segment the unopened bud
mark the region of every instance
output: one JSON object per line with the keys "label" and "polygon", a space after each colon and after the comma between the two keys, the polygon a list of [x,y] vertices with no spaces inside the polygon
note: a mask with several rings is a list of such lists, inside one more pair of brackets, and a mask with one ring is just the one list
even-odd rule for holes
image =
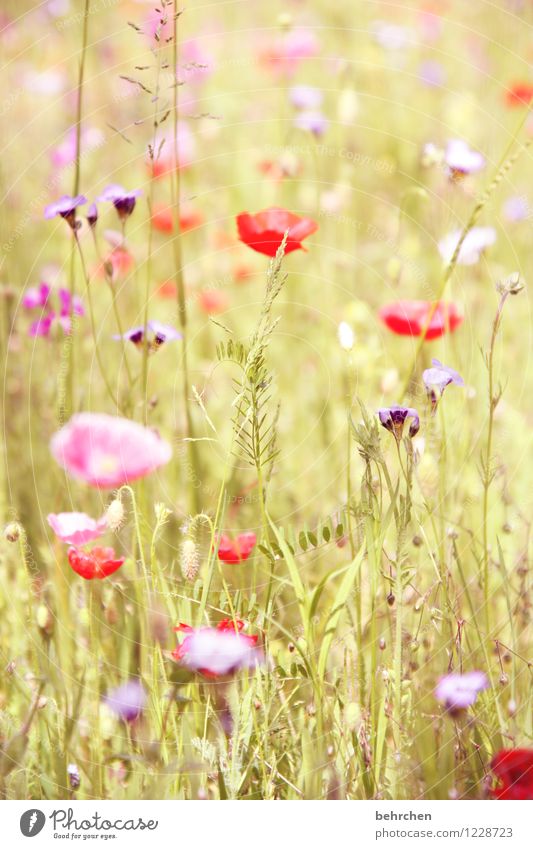
{"label": "unopened bud", "polygon": [[79,788],[81,781],[78,766],[72,763],[67,766],[67,772],[69,780],[70,787],[74,790]]}
{"label": "unopened bud", "polygon": [[22,530],[20,524],[17,522],[11,522],[5,527],[4,532],[4,538],[9,542],[14,543],[18,541]]}
{"label": "unopened bud", "polygon": [[182,543],[181,548],[181,569],[184,579],[192,583],[196,578],[198,574],[200,566],[198,551],[197,546],[194,540],[190,538],[186,538]]}
{"label": "unopened bud", "polygon": [[117,532],[123,525],[125,517],[124,507],[120,498],[116,498],[108,505],[105,516],[108,526],[112,531]]}

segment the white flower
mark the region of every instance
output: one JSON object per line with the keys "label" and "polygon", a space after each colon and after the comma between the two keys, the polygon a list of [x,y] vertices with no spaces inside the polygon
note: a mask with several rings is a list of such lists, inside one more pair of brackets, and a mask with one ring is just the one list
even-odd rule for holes
{"label": "white flower", "polygon": [[355,342],[355,334],[351,327],[348,323],[343,321],[339,324],[337,333],[340,346],[346,351],[350,351],[353,349]]}
{"label": "white flower", "polygon": [[[492,227],[474,227],[468,233],[461,246],[457,260],[458,264],[467,265],[475,265],[479,260],[483,251],[490,246],[496,241],[496,230]],[[457,229],[448,234],[439,241],[438,245],[440,254],[446,263],[450,262],[454,254],[456,248],[461,236],[461,230]]]}

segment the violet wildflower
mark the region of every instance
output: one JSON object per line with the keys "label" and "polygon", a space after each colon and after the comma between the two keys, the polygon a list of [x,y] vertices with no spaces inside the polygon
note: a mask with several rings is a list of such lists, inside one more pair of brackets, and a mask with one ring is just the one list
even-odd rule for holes
{"label": "violet wildflower", "polygon": [[418,433],[420,426],[420,420],[418,412],[413,408],[409,408],[396,405],[379,409],[378,414],[381,424],[394,435],[398,442],[401,440],[405,423],[408,418],[412,419],[409,430],[409,437],[413,437]]}
{"label": "violet wildflower", "polygon": [[125,722],[133,722],[137,720],[141,714],[147,702],[147,696],[140,679],[131,679],[131,680],[109,692],[104,701],[107,706],[121,719]]}
{"label": "violet wildflower", "polygon": [[98,210],[96,204],[92,203],[89,207],[86,215],[87,221],[90,227],[94,228],[98,220]]}
{"label": "violet wildflower", "polygon": [[77,207],[87,204],[87,199],[82,195],[78,195],[74,197],[67,195],[63,195],[60,199],[46,206],[44,213],[45,219],[51,219],[59,215],[65,220],[74,231],[78,226],[76,220],[76,211]]}
{"label": "violet wildflower", "polygon": [[294,126],[298,129],[310,132],[317,137],[323,135],[326,131],[328,127],[328,120],[321,112],[308,110],[300,113],[294,118]]}
{"label": "violet wildflower", "polygon": [[453,139],[448,142],[445,154],[445,160],[450,170],[452,178],[458,179],[468,174],[477,173],[485,167],[485,159],[481,153],[471,149],[465,141],[460,139]]}
{"label": "violet wildflower", "polygon": [[433,414],[446,387],[451,383],[453,383],[459,386],[464,386],[464,380],[455,370],[442,364],[438,359],[432,358],[432,367],[424,370],[422,377],[431,404]]}
{"label": "violet wildflower", "polygon": [[295,85],[289,89],[289,97],[292,105],[298,109],[318,109],[322,103],[323,99],[323,93],[318,89],[312,86],[306,85]]}
{"label": "violet wildflower", "polygon": [[75,764],[69,764],[67,767],[67,772],[71,789],[75,790],[79,788],[81,782],[79,770],[78,766]]}
{"label": "violet wildflower", "polygon": [[104,202],[112,202],[120,219],[123,220],[127,219],[133,212],[136,204],[136,199],[143,193],[139,190],[134,190],[129,192],[121,186],[117,184],[110,184],[99,197],[98,200]]}
{"label": "violet wildflower", "polygon": [[[165,341],[175,341],[182,338],[182,334],[173,327],[151,319],[147,324],[147,328],[149,332],[148,339],[148,348],[149,352],[157,350]],[[118,340],[122,339],[133,342],[135,346],[139,347],[143,345],[145,330],[144,326],[140,326],[129,329],[122,335],[116,334],[112,337]]]}
{"label": "violet wildflower", "polygon": [[[462,243],[456,263],[463,265],[474,265],[479,261],[484,251],[496,241],[496,230],[492,227],[473,227],[467,234]],[[449,263],[452,259],[462,234],[462,230],[456,229],[449,233],[439,241],[438,246],[440,254],[445,262]]]}
{"label": "violet wildflower", "polygon": [[41,309],[41,315],[30,326],[29,335],[35,337],[48,337],[55,322],[59,324],[67,336],[71,331],[71,315],[84,316],[84,308],[81,300],[77,295],[72,296],[69,290],[62,288],[55,290],[46,283],[41,283],[39,287],[30,288],[23,297],[22,304],[27,310]]}
{"label": "violet wildflower", "polygon": [[442,677],[439,681],[435,690],[435,696],[437,700],[443,702],[446,710],[451,714],[456,714],[469,707],[475,703],[478,693],[488,688],[489,684],[487,677],[484,672],[476,670],[468,673],[451,673]]}

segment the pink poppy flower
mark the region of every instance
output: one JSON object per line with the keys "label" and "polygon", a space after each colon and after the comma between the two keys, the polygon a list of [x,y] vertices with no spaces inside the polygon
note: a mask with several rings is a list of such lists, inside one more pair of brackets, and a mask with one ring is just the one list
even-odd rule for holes
{"label": "pink poppy flower", "polygon": [[91,486],[111,489],[136,480],[147,475],[170,460],[172,453],[171,446],[152,430],[130,420],[99,413],[80,413],[73,416],[67,424],[53,436],[50,445],[51,452],[56,460],[72,477],[82,480]]}
{"label": "pink poppy flower", "polygon": [[107,531],[108,527],[105,516],[96,520],[84,513],[76,512],[65,512],[58,514],[48,514],[47,519],[50,526],[58,538],[63,542],[71,544],[75,546],[82,546],[100,537]]}

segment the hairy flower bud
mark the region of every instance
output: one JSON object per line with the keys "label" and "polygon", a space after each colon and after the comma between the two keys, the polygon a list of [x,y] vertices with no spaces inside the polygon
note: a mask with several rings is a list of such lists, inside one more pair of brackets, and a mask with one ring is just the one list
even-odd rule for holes
{"label": "hairy flower bud", "polygon": [[190,582],[194,581],[198,574],[200,566],[198,550],[197,546],[194,540],[190,538],[187,538],[183,540],[181,547],[181,569],[184,579]]}
{"label": "hairy flower bud", "polygon": [[119,498],[115,498],[109,505],[106,511],[105,517],[108,525],[112,531],[116,532],[120,529],[124,522],[125,514],[124,508],[122,502]]}

